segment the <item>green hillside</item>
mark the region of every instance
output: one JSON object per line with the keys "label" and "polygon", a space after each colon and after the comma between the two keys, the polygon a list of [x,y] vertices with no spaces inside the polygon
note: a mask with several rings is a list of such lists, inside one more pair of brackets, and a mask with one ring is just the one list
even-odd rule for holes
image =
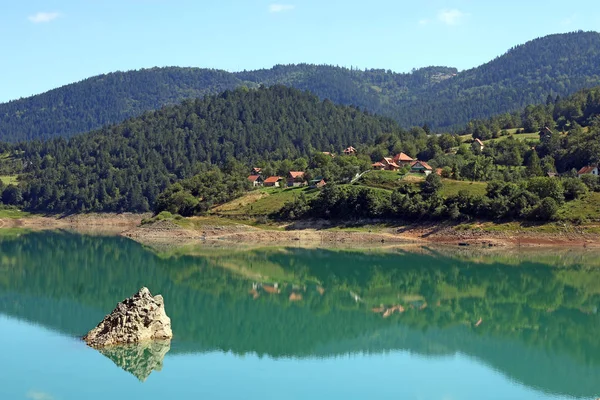
{"label": "green hillside", "polygon": [[[307,156],[317,149],[341,149],[355,143],[367,143],[383,133],[410,135],[400,130],[395,122],[386,118],[368,115],[351,107],[335,105],[328,101],[321,102],[315,95],[280,86],[255,90],[240,89],[201,99],[187,101],[180,105],[166,108],[93,133],[77,136],[68,141],[61,139],[44,142],[28,142],[15,146],[11,152],[27,166],[23,169],[19,187],[8,186],[9,194],[2,197],[5,203],[23,206],[29,210],[57,212],[106,211],[147,211],[153,208],[158,196],[169,184],[203,173],[205,177],[181,182],[194,186],[203,179],[208,181],[206,186],[213,190],[209,193],[193,193],[198,197],[227,196],[245,187],[249,166],[255,161],[290,159]],[[207,175],[214,165],[219,165],[225,173],[243,177],[241,181],[224,178],[220,171]]]}

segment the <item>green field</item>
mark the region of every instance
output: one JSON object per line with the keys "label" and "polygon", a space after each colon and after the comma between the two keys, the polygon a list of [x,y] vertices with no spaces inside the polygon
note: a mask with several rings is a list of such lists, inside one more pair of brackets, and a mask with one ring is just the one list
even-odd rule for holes
{"label": "green field", "polygon": [[559,211],[559,219],[570,221],[600,221],[600,193],[591,193],[583,198],[571,201],[564,204]]}
{"label": "green field", "polygon": [[474,195],[486,195],[487,182],[482,182],[460,181],[448,179],[442,179],[443,185],[441,192],[443,197],[448,197],[457,195],[459,191],[464,190]]}
{"label": "green field", "polygon": [[[526,140],[539,141],[539,133],[524,133],[518,134],[514,133],[519,129],[508,129],[509,135],[483,141],[485,143],[491,142],[495,142],[505,140],[510,137],[512,137],[517,140],[521,140],[525,141]],[[461,135],[460,137],[463,142],[469,142],[473,139],[471,135]]]}
{"label": "green field", "polygon": [[4,208],[0,207],[0,219],[6,218],[7,219],[16,219],[25,217],[29,215],[29,213],[24,212],[15,208],[10,207]]}
{"label": "green field", "polygon": [[400,186],[403,176],[396,171],[382,171],[374,170],[366,173],[360,178],[358,182],[363,185],[371,187],[381,188],[388,189],[392,190]]}
{"label": "green field", "polygon": [[319,189],[301,188],[263,188],[258,190],[252,191],[241,197],[232,201],[214,208],[211,213],[217,215],[230,216],[234,217],[239,216],[262,216],[271,214],[280,210],[286,202],[291,202],[303,193],[308,198],[312,198],[319,193]]}
{"label": "green field", "polygon": [[483,142],[485,143],[490,142],[495,142],[505,140],[509,138],[509,137],[513,137],[514,139],[519,140],[525,141],[527,140],[539,142],[539,133],[523,133],[521,134],[512,134],[507,136],[503,136],[498,138],[491,139],[487,141]]}

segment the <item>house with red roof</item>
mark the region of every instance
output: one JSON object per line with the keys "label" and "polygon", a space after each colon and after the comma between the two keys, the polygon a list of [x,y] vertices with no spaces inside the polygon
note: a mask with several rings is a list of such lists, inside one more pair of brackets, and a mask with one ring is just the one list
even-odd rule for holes
{"label": "house with red roof", "polygon": [[287,186],[290,187],[299,187],[304,186],[306,185],[305,172],[301,171],[291,171],[288,173],[287,180]]}
{"label": "house with red roof", "polygon": [[587,175],[592,175],[597,176],[599,175],[599,171],[598,166],[585,166],[578,171],[578,176]]}
{"label": "house with red roof", "polygon": [[260,168],[254,167],[251,172],[251,175],[261,175],[262,171],[262,168]]}
{"label": "house with red roof", "polygon": [[385,170],[396,171],[400,169],[400,166],[394,162],[393,158],[389,157],[384,157],[381,161],[381,162],[384,166],[384,168]]}
{"label": "house with red roof", "polygon": [[259,187],[263,185],[263,178],[259,175],[249,175],[247,179],[252,183],[253,187]]}
{"label": "house with red roof", "polygon": [[474,147],[479,149],[479,151],[483,151],[483,150],[485,146],[483,142],[479,139],[477,138],[473,140],[473,144],[472,144]]}
{"label": "house with red roof", "polygon": [[279,187],[281,186],[281,182],[285,179],[284,178],[277,176],[272,176],[265,179],[263,185],[266,187]]}
{"label": "house with red roof", "polygon": [[321,177],[318,177],[310,181],[310,188],[321,188],[325,186],[326,185],[326,181]]}
{"label": "house with red roof", "polygon": [[411,163],[411,167],[410,172],[415,173],[422,173],[426,175],[428,175],[432,173],[433,172],[433,168],[423,161],[418,161],[418,160]]}
{"label": "house with red roof", "polygon": [[400,166],[410,165],[411,163],[415,161],[415,160],[406,154],[402,152],[393,157],[393,161]]}
{"label": "house with red roof", "polygon": [[372,164],[372,168],[375,170],[385,170],[385,164],[384,164],[381,162],[377,162]]}

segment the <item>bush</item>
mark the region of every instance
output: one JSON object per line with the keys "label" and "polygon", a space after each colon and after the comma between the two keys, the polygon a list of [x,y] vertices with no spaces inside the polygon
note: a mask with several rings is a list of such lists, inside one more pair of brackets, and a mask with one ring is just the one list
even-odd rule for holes
{"label": "bush", "polygon": [[567,201],[577,199],[587,194],[589,190],[585,183],[581,180],[577,178],[567,178],[562,180],[562,183],[564,191],[564,196]]}
{"label": "bush", "polygon": [[6,187],[2,193],[1,199],[3,204],[10,205],[17,205],[22,203],[23,199],[22,193],[21,189],[17,186],[11,184]]}
{"label": "bush", "polygon": [[534,208],[530,214],[530,219],[537,221],[549,221],[555,219],[557,213],[559,208],[558,204],[552,197],[547,197],[542,199],[539,205],[535,208]]}
{"label": "bush", "polygon": [[435,173],[430,173],[421,185],[421,191],[424,196],[430,196],[438,192],[443,186],[442,181],[440,176]]}
{"label": "bush", "polygon": [[589,175],[585,174],[587,175],[583,175],[579,178],[589,189],[590,190],[596,192],[600,192],[600,177],[593,175]]}
{"label": "bush", "polygon": [[444,167],[443,166],[441,176],[444,178],[448,179],[452,177],[452,168],[451,168],[448,166]]}
{"label": "bush", "polygon": [[563,203],[565,199],[563,186],[562,185],[561,180],[555,178],[545,177],[536,177],[528,180],[526,184],[527,185],[527,189],[538,196],[543,199],[548,197],[553,199],[559,204]]}

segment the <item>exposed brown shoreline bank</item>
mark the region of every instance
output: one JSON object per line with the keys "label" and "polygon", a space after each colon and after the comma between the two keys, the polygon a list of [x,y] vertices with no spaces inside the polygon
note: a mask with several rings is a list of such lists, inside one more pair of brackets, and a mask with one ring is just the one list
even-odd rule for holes
{"label": "exposed brown shoreline bank", "polygon": [[467,229],[452,223],[395,225],[385,225],[378,221],[362,221],[357,224],[340,226],[323,221],[305,221],[289,224],[256,227],[249,224],[213,217],[195,217],[177,221],[164,220],[141,226],[142,220],[150,215],[125,213],[121,214],[81,214],[61,217],[53,216],[31,216],[15,219],[0,219],[0,228],[20,228],[34,230],[66,229],[86,233],[96,233],[119,234],[143,243],[156,244],[184,245],[198,243],[274,245],[292,244],[298,246],[316,247],[361,244],[388,244],[430,243],[450,245],[546,247],[600,247],[600,233],[595,233],[594,226],[574,227],[576,226],[553,227],[553,231],[534,230],[529,227],[493,230],[486,224],[473,224]]}
{"label": "exposed brown shoreline bank", "polygon": [[308,221],[291,225],[283,225],[270,228],[255,227],[241,223],[233,223],[219,224],[218,218],[208,218],[196,217],[189,219],[193,229],[183,227],[171,221],[161,221],[151,224],[140,226],[122,233],[122,235],[145,243],[158,243],[163,242],[189,244],[196,242],[208,243],[215,242],[223,243],[275,245],[290,244],[311,247],[362,244],[389,244],[429,243],[453,245],[535,247],[600,247],[600,234],[586,232],[581,229],[567,228],[554,232],[532,232],[527,230],[493,231],[482,229],[458,229],[456,224],[418,224],[394,226],[372,226],[367,223],[357,226],[333,226],[323,221]]}
{"label": "exposed brown shoreline bank", "polygon": [[138,214],[128,213],[118,214],[114,213],[98,214],[78,214],[66,216],[51,216],[33,215],[22,218],[6,218],[0,219],[0,229],[15,228],[38,230],[69,229],[84,233],[108,233],[119,234],[125,230],[132,229],[140,225],[143,218],[148,217],[150,214]]}

